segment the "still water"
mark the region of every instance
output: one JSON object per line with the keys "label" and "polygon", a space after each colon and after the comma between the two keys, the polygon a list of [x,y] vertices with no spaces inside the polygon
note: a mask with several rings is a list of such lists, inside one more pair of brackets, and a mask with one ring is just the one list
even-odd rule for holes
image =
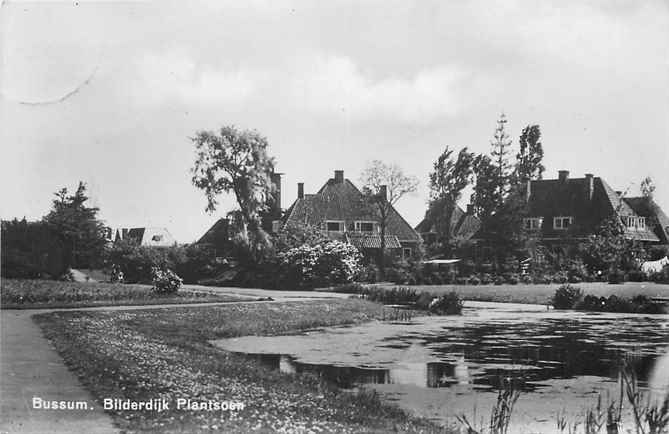
{"label": "still water", "polygon": [[603,399],[618,397],[618,374],[621,360],[629,362],[637,374],[641,388],[650,395],[666,393],[669,374],[669,315],[600,314],[546,310],[545,306],[468,302],[461,317],[420,317],[401,323],[376,322],[356,326],[321,329],[291,336],[261,337],[253,336],[215,341],[215,345],[228,351],[243,353],[281,371],[289,373],[313,372],[326,378],[344,389],[373,388],[385,399],[413,412],[446,425],[455,423],[455,416],[463,414],[480,425],[487,418],[496,398],[501,378],[511,378],[522,391],[512,418],[512,432],[555,432],[557,413],[564,412],[569,420],[581,419],[585,409],[594,405],[600,393]]}

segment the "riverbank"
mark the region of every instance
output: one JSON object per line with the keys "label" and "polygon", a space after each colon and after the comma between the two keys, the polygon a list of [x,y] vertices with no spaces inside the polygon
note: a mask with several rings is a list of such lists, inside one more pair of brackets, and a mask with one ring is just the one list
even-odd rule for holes
{"label": "riverbank", "polygon": [[[386,288],[405,287],[420,292],[428,292],[438,296],[455,291],[463,300],[478,301],[529,304],[550,304],[555,292],[562,284],[476,285],[397,285],[388,283],[374,285]],[[621,284],[611,284],[599,282],[583,282],[571,285],[581,288],[583,293],[599,297],[608,297],[612,295],[624,298],[631,298],[637,295],[662,298],[669,297],[669,285],[649,282],[628,282]]]}
{"label": "riverbank", "polygon": [[200,432],[215,430],[238,432],[254,430],[277,431],[287,428],[330,432],[444,432],[427,420],[413,418],[392,405],[383,404],[374,393],[349,394],[310,374],[291,375],[274,371],[246,357],[215,349],[207,341],[235,336],[292,334],[318,327],[368,322],[383,317],[383,306],[360,300],[333,299],[298,302],[243,304],[211,307],[183,307],[150,310],[81,312],[55,312],[34,317],[61,356],[99,403],[106,398],[136,401],[159,398],[175,404],[179,398],[199,402],[241,402],[245,407],[238,411],[200,411],[171,408],[165,411],[107,410],[120,429],[136,432],[159,431]]}

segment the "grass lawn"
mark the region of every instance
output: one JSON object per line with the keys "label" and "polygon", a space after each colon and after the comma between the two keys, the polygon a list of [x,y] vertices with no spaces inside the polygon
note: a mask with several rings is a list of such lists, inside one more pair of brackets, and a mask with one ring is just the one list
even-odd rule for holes
{"label": "grass lawn", "polygon": [[0,287],[0,304],[3,309],[60,308],[75,307],[85,307],[115,305],[167,304],[239,301],[243,298],[193,291],[180,291],[175,294],[160,295],[153,292],[151,285],[116,284],[96,282],[71,282],[39,280],[2,279]]}
{"label": "grass lawn", "polygon": [[164,309],[124,311],[54,312],[33,317],[70,367],[97,399],[114,398],[136,400],[165,399],[173,403],[180,398],[202,401],[232,401],[244,403],[245,408],[239,412],[177,410],[172,406],[169,411],[109,411],[118,427],[129,432],[203,432],[213,430],[225,432],[275,431],[309,432],[444,432],[426,420],[410,417],[396,407],[384,404],[373,394],[344,392],[310,374],[293,375],[274,371],[249,358],[217,349],[209,344],[209,340],[247,335],[271,335],[292,333],[316,327],[365,322],[383,316],[383,306],[358,299],[339,299],[280,303],[259,303],[204,307],[183,307]]}
{"label": "grass lawn", "polygon": [[[439,295],[453,291],[466,300],[521,303],[548,304],[560,284],[519,284],[517,285],[417,285],[407,287],[420,291],[430,292]],[[669,285],[646,282],[627,282],[623,284],[611,284],[598,282],[588,283],[571,284],[580,287],[585,295],[603,296],[607,297],[613,295],[630,298],[636,295],[645,295],[651,297],[669,297]],[[392,288],[397,285],[387,285]]]}

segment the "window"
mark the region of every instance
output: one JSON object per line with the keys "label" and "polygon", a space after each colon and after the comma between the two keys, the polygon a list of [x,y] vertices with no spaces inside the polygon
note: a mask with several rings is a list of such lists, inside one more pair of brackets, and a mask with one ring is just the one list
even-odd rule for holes
{"label": "window", "polygon": [[543,218],[541,217],[531,217],[529,218],[524,218],[523,221],[523,226],[525,230],[540,230],[543,222]]}
{"label": "window", "polygon": [[621,217],[623,223],[628,229],[635,230],[641,230],[645,229],[645,217],[626,216]]}
{"label": "window", "polygon": [[378,226],[375,222],[371,221],[356,221],[355,224],[355,231],[369,233],[378,232]]}
{"label": "window", "polygon": [[566,217],[561,216],[559,217],[554,217],[553,220],[553,228],[559,230],[565,230],[569,228],[569,226],[571,226],[573,222],[573,217],[570,216]]}
{"label": "window", "polygon": [[344,230],[344,222],[342,221],[326,221],[326,230],[329,232],[343,232]]}
{"label": "window", "polygon": [[162,241],[163,237],[162,235],[155,235],[152,237],[152,241],[157,242],[158,242]]}
{"label": "window", "polygon": [[412,249],[410,248],[403,248],[403,258],[410,258],[412,255]]}

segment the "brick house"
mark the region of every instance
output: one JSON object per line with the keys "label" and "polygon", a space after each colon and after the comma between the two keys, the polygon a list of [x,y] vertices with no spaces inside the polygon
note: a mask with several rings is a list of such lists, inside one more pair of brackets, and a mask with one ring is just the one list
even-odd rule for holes
{"label": "brick house", "polygon": [[[371,256],[379,253],[381,246],[381,225],[378,216],[365,196],[350,180],[345,178],[343,170],[336,170],[331,178],[314,194],[304,194],[304,183],[298,183],[297,200],[287,209],[282,222],[283,227],[294,225],[308,225],[321,229],[329,238],[351,243],[364,253]],[[392,206],[386,222],[385,247],[395,256],[406,258],[413,257],[422,241],[420,236]]]}

